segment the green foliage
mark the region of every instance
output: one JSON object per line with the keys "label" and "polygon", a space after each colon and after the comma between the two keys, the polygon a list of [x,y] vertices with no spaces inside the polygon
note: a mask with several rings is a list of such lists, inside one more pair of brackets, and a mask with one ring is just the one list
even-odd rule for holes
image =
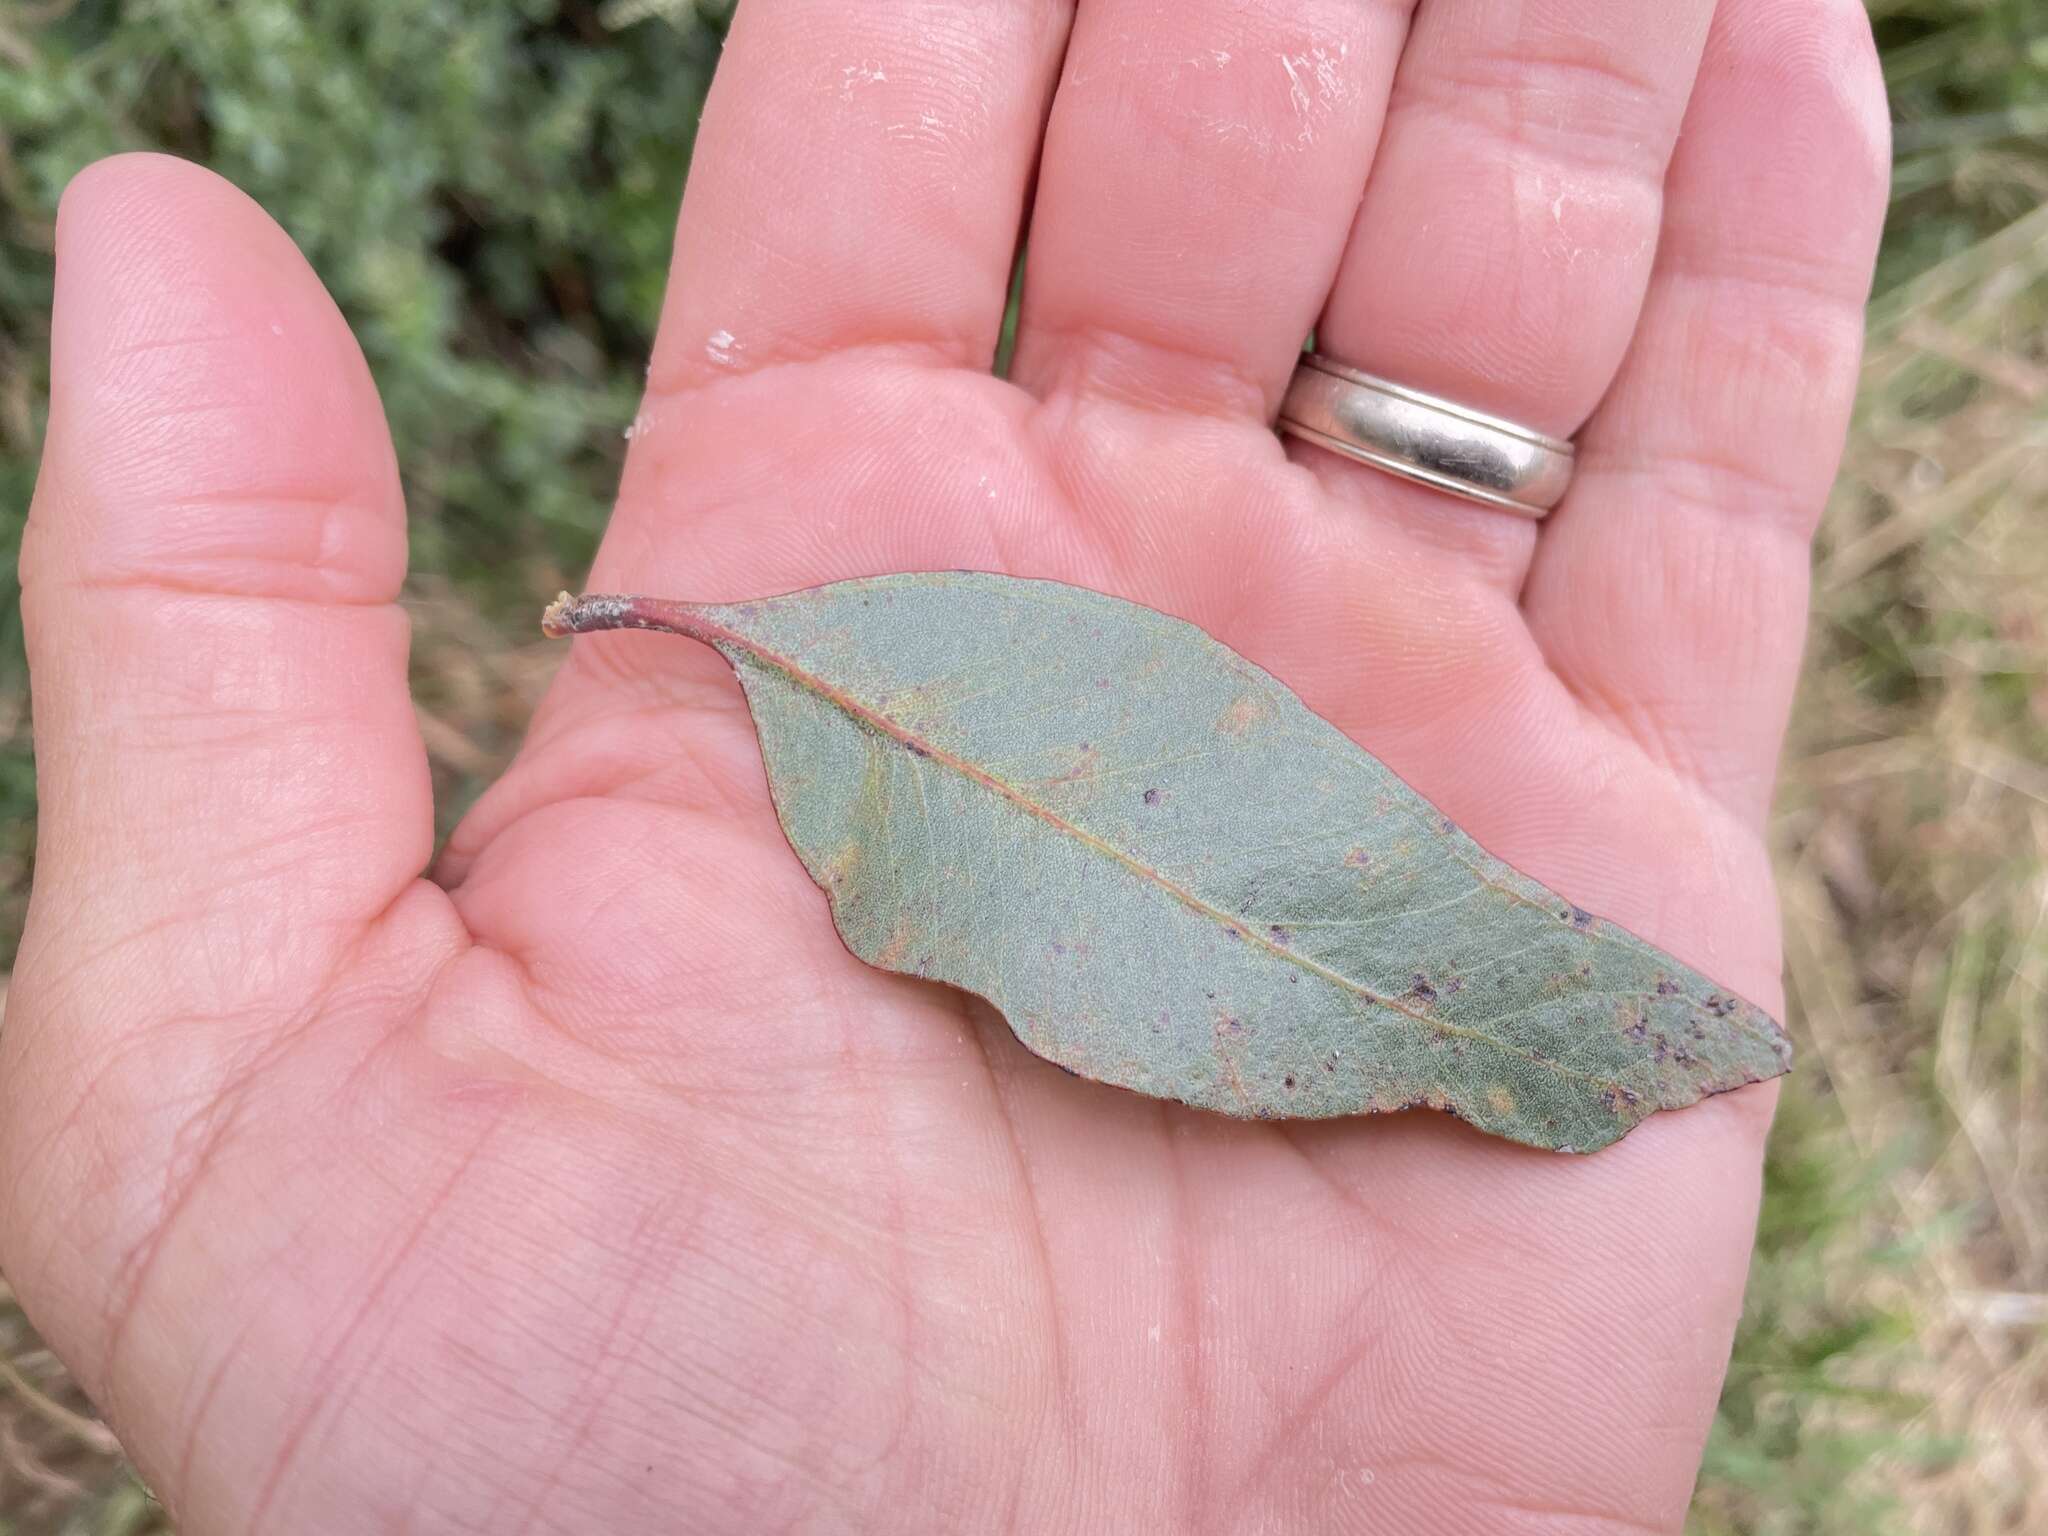
{"label": "green foliage", "polygon": [[1862,1160],[1846,1144],[1822,1089],[1795,1075],[1787,1084],[1766,1165],[1765,1196],[1744,1313],[1708,1447],[1690,1525],[1696,1536],[1767,1532],[1775,1536],[1884,1536],[1904,1530],[1901,1513],[1880,1480],[1861,1477],[1875,1457],[1933,1463],[1955,1448],[1906,1432],[1921,1404],[1910,1395],[1872,1384],[1874,1363],[1888,1365],[1913,1348],[1916,1322],[1902,1306],[1873,1300],[1868,1283],[1873,1268],[1899,1269],[1911,1256],[1904,1248],[1880,1249],[1868,1236],[1871,1216],[1883,1200],[1883,1178],[1907,1159],[1902,1145],[1878,1159]]}
{"label": "green foliage", "polygon": [[[717,40],[708,24],[649,22],[615,35],[588,9],[537,0],[393,4],[370,0],[164,1],[84,7],[36,38],[45,68],[19,75],[3,110],[25,191],[45,217],[64,181],[84,162],[116,148],[156,147],[200,159],[247,190],[290,230],[349,317],[375,371],[397,439],[422,558],[442,566],[456,549],[532,547],[569,566],[586,559],[602,519],[660,298],[675,206]],[[48,274],[39,261],[7,293],[33,312]]]}
{"label": "green foliage", "polygon": [[[713,9],[665,8],[669,14],[615,29],[594,6],[545,0],[148,0],[89,0],[34,28],[0,17],[0,187],[7,239],[0,246],[0,544],[18,549],[43,424],[54,209],[64,183],[87,162],[120,149],[158,149],[200,160],[245,188],[292,233],[355,327],[383,395],[406,480],[415,571],[446,573],[489,611],[587,563],[607,508],[659,307],[676,203],[723,23]],[[12,953],[34,804],[25,726],[18,709],[0,721],[0,858],[14,902],[0,914],[0,966]],[[9,561],[0,634],[0,701],[23,699],[18,604]]]}
{"label": "green foliage", "polygon": [[1894,203],[1879,275],[1880,293],[1939,259],[1963,251],[2039,204],[2048,172],[2048,42],[2037,0],[1869,0],[1895,119]]}

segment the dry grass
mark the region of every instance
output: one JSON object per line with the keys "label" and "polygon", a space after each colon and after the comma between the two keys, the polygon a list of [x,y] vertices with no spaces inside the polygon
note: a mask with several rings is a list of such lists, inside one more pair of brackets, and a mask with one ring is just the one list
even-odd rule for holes
{"label": "dry grass", "polygon": [[[1731,1390],[1750,1445],[1778,1443],[1845,1447],[1840,1507],[1878,1511],[1889,1501],[1901,1528],[1982,1535],[2048,1531],[2048,771],[2048,347],[2048,185],[2038,207],[1889,295],[1872,313],[1862,406],[1816,565],[1815,623],[1775,824],[1795,1019],[1808,1048],[1780,1129],[1804,1161],[1838,1170],[1813,1223],[1774,1252],[1767,1229]],[[1704,1484],[1695,1523],[1715,1532],[1835,1529],[1783,1520],[1785,1482],[1735,1455]],[[1855,1346],[1771,1360],[1772,1340],[1838,1336]],[[1787,1174],[1772,1199],[1798,1201],[1797,1176]]]}
{"label": "dry grass", "polygon": [[149,1536],[168,1531],[156,1506],[123,1467],[114,1438],[95,1418],[58,1363],[42,1347],[15,1306],[11,1290],[0,1281],[0,1536],[55,1536]]}
{"label": "dry grass", "polygon": [[2048,1530],[2048,879],[2048,441],[2048,200],[1996,238],[1928,272],[1874,314],[1865,406],[1839,508],[1816,571],[1820,632],[1781,814],[1792,982],[1855,1155],[1869,1161],[1908,1143],[1919,1155],[1891,1171],[1877,1219],[1899,1240],[1931,1237],[1897,1279],[1918,1329],[1918,1361],[1902,1384],[1927,1396],[1926,1424],[1970,1446],[1945,1473],[1900,1481],[1932,1528],[1972,1532]]}

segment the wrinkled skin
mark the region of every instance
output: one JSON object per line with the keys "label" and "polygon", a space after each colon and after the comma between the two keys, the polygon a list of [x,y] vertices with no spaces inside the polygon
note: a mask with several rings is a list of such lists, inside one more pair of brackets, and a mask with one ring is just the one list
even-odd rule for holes
{"label": "wrinkled skin", "polygon": [[[129,157],[86,170],[62,207],[51,426],[23,561],[44,819],[32,914],[0,1043],[0,1257],[22,1300],[190,1533],[654,1531],[1603,1532],[1678,1529],[1737,1317],[1772,1091],[1755,1087],[1661,1117],[1590,1159],[1527,1152],[1429,1114],[1299,1127],[1229,1123],[1062,1076],[956,995],[853,962],[775,826],[737,689],[708,652],[632,634],[578,640],[515,763],[432,866],[428,772],[405,689],[404,520],[380,408],[352,338],[289,240],[238,192],[190,165]],[[745,0],[704,121],[643,417],[592,586],[725,600],[894,568],[979,567],[1087,584],[1185,616],[1273,671],[1503,857],[1772,1008],[1781,1003],[1776,913],[1760,834],[1804,624],[1806,550],[1842,441],[1885,172],[1884,106],[1860,7],[1761,0],[1033,0]],[[1582,441],[1574,494],[1541,530],[1276,440],[1268,423],[1309,326],[1332,353]],[[1029,196],[1032,260],[1014,380],[989,376],[1008,266]]]}

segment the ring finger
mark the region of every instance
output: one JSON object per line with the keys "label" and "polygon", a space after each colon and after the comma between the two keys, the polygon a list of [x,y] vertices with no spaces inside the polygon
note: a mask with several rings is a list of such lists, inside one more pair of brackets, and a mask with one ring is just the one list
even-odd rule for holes
{"label": "ring finger", "polygon": [[[1634,0],[1422,0],[1395,79],[1381,146],[1317,334],[1319,349],[1346,363],[1548,433],[1569,435],[1586,419],[1614,376],[1632,335],[1654,257],[1665,173],[1704,44],[1713,0],[1678,0],[1647,7]],[[1330,488],[1397,535],[1416,541],[1512,599],[1519,590],[1534,543],[1534,524],[1511,514],[1461,502],[1297,443],[1289,450],[1314,466]]]}

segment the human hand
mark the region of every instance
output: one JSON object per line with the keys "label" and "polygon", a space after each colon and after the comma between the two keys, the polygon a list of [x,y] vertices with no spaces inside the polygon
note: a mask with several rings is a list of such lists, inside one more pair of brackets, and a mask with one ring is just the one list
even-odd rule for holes
{"label": "human hand", "polygon": [[[44,812],[34,900],[0,1048],[0,1254],[23,1301],[191,1533],[271,1531],[1616,1531],[1678,1528],[1737,1316],[1773,1090],[1755,1087],[1652,1120],[1594,1158],[1531,1153],[1430,1114],[1302,1125],[1235,1123],[1075,1080],[1028,1056],[980,1004],[855,963],[776,826],[738,690],[710,654],[628,635],[578,640],[514,767],[464,822],[432,876],[428,774],[405,690],[404,515],[376,398],[351,338],[288,239],[243,197],[189,165],[128,157],[81,175],[62,209],[51,424],[23,565]],[[1082,0],[1062,66],[1071,6],[747,0],[700,133],[647,400],[592,586],[729,600],[879,571],[967,566],[1067,580],[1181,614],[1270,669],[1508,861],[1776,1010],[1778,924],[1760,832],[1804,626],[1806,549],[1842,440],[1885,181],[1884,107],[1864,19],[1852,0],[1573,0],[1572,4]],[[1271,416],[1310,325],[1331,354],[1581,442],[1576,489],[1540,528],[1275,439]],[[1038,167],[1015,382],[989,376],[1020,213]]]}

